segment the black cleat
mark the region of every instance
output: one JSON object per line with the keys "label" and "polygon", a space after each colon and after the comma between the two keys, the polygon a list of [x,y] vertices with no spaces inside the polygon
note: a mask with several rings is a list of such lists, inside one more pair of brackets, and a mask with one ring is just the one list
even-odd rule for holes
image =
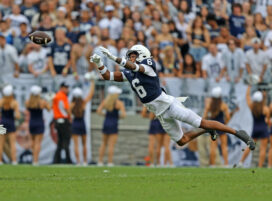
{"label": "black cleat", "polygon": [[211,140],[213,141],[217,141],[216,140],[218,136],[217,132],[215,131],[217,130],[208,130],[208,132],[211,136]]}
{"label": "black cleat", "polygon": [[250,150],[254,150],[256,145],[256,144],[252,138],[246,133],[247,132],[243,130],[239,130],[238,132],[237,130],[236,136],[246,143]]}

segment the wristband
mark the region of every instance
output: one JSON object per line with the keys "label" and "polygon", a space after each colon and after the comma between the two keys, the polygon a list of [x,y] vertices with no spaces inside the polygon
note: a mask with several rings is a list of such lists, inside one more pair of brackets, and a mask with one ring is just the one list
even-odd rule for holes
{"label": "wristband", "polygon": [[110,81],[114,81],[114,72],[110,72]]}
{"label": "wristband", "polygon": [[124,67],[127,61],[126,59],[122,58],[121,63],[120,61],[120,65]]}
{"label": "wristband", "polygon": [[105,65],[104,68],[101,70],[99,70],[100,74],[102,75],[106,73],[108,69],[107,68]]}
{"label": "wristband", "polygon": [[134,72],[138,72],[139,70],[139,65],[137,64],[135,64],[136,68],[132,71]]}

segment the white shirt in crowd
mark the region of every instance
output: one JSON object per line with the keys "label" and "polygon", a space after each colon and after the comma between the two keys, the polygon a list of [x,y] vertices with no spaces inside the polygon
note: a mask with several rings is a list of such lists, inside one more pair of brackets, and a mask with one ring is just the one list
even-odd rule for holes
{"label": "white shirt in crowd", "polygon": [[1,75],[6,74],[13,74],[15,69],[15,64],[18,64],[18,57],[17,50],[12,46],[8,44],[6,44],[4,48],[0,47],[0,63]]}
{"label": "white shirt in crowd", "polygon": [[255,11],[254,13],[258,13],[262,14],[263,17],[266,17],[267,15],[267,7],[268,5],[272,5],[272,0],[255,0],[256,4]]}
{"label": "white shirt in crowd", "polygon": [[10,19],[11,21],[10,25],[11,29],[15,31],[17,37],[20,33],[20,24],[22,23],[26,23],[27,25],[28,32],[32,31],[31,30],[30,28],[28,19],[23,15],[22,14],[18,15],[10,14],[12,15],[7,16],[7,19]]}
{"label": "white shirt in crowd", "polygon": [[240,69],[244,69],[245,67],[245,57],[244,53],[241,48],[236,48],[233,52],[228,49],[227,48],[224,52],[223,50],[222,57],[223,63],[226,68],[228,75],[233,82],[240,74]]}
{"label": "white shirt in crowd", "polygon": [[[93,50],[93,53],[100,55],[102,59],[103,64],[110,70],[108,71],[115,71],[115,69],[116,63],[110,59],[106,57],[104,57],[102,52],[100,50],[98,46]],[[118,51],[117,50],[114,46],[108,45],[106,48],[114,55],[118,55]]]}
{"label": "white shirt in crowd", "polygon": [[109,32],[110,36],[111,39],[116,40],[119,38],[120,38],[122,32],[123,26],[123,24],[121,20],[115,17],[111,18],[113,19],[105,18],[103,18],[99,23],[99,27],[102,29],[109,28]]}
{"label": "white shirt in crowd", "polygon": [[270,47],[272,46],[272,30],[269,30],[265,37],[264,38],[264,45],[269,48]]}
{"label": "white shirt in crowd", "polygon": [[251,50],[247,51],[245,60],[246,59],[245,63],[249,65],[251,70],[253,74],[260,76],[261,73],[265,64],[268,64],[268,60],[265,52],[259,49],[257,53],[256,54],[252,48]]}
{"label": "white shirt in crowd", "polygon": [[213,56],[213,55],[209,53],[203,57],[202,64],[202,70],[206,71],[207,73],[207,77],[210,78],[217,78],[220,74],[221,70],[225,67],[224,66],[222,59],[222,54],[218,52],[216,56]]}
{"label": "white shirt in crowd", "polygon": [[27,57],[28,65],[32,65],[33,70],[36,72],[42,72],[47,66],[47,50],[44,48],[42,48],[38,51],[33,51],[29,53]]}

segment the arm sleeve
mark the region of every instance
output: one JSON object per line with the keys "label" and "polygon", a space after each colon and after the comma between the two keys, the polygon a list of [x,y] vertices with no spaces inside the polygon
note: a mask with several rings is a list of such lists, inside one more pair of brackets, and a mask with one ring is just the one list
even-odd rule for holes
{"label": "arm sleeve", "polygon": [[145,64],[141,64],[142,68],[143,66],[145,70],[144,74],[148,75],[149,76],[153,77],[157,76],[157,75],[153,69],[153,68]]}

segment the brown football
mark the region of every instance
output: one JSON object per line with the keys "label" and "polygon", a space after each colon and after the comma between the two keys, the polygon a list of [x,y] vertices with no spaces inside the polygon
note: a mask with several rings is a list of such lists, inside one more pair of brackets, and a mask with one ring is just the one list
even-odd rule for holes
{"label": "brown football", "polygon": [[36,31],[34,32],[29,35],[29,39],[33,42],[40,45],[45,45],[47,44],[52,40],[49,35],[44,32],[40,31]]}

